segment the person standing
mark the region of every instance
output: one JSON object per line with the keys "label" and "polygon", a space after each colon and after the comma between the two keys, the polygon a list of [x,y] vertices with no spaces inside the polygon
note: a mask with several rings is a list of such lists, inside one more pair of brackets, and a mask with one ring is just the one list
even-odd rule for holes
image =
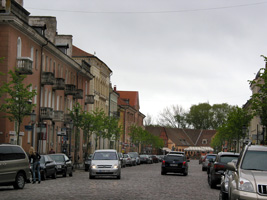
{"label": "person standing", "polygon": [[32,181],[33,185],[36,181],[36,176],[35,178],[36,174],[35,175],[37,169],[38,179],[38,183],[42,182],[41,181],[40,168],[40,159],[41,157],[38,152],[35,151],[33,147],[30,147],[29,154],[29,160],[30,164],[32,160],[33,165],[32,169],[33,175],[32,173],[33,177],[33,183]]}

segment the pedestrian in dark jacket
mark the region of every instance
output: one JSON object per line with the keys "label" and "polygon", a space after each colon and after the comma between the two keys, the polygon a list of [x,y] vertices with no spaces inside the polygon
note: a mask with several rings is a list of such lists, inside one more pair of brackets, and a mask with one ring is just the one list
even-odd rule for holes
{"label": "pedestrian in dark jacket", "polygon": [[34,184],[36,181],[35,174],[37,169],[38,179],[38,183],[42,182],[41,181],[40,168],[40,159],[41,157],[38,152],[35,151],[33,147],[30,147],[29,154],[29,162],[32,163],[33,163],[32,169],[33,181],[32,183]]}

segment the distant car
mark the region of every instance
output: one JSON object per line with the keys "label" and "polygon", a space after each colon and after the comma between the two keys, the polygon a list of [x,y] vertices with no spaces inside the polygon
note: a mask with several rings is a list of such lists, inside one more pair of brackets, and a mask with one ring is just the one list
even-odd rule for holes
{"label": "distant car", "polygon": [[185,155],[185,152],[179,151],[171,151],[167,154],[180,154]]}
{"label": "distant car", "polygon": [[30,179],[31,175],[28,156],[21,146],[8,144],[0,144],[0,186],[13,185],[14,189],[23,189],[25,185],[26,182],[30,182]]}
{"label": "distant car", "polygon": [[63,175],[63,177],[66,177],[68,173],[70,175],[68,176],[73,176],[73,165],[71,160],[64,154],[49,154],[52,159],[56,162],[57,168],[57,174]]}
{"label": "distant car", "polygon": [[140,163],[143,164],[143,163],[147,164],[151,164],[153,162],[151,158],[150,160],[150,157],[147,155],[140,155]]}
{"label": "distant car", "polygon": [[199,160],[199,164],[203,164],[202,163],[205,157],[204,155],[200,157]]}
{"label": "distant car", "polygon": [[267,186],[266,182],[267,178],[267,146],[253,145],[249,144],[245,146],[243,151],[242,151],[238,160],[237,164],[232,162],[228,163],[226,167],[234,173],[230,176],[229,180],[228,193],[229,200],[241,199],[258,200],[258,199],[263,200],[267,200]]}
{"label": "distant car", "polygon": [[155,155],[151,155],[151,157],[153,161],[153,163],[158,163],[159,161],[158,157]]}
{"label": "distant car", "polygon": [[85,158],[84,163],[85,171],[88,171],[91,163],[91,160],[92,154],[91,154]]}
{"label": "distant car", "polygon": [[215,159],[217,154],[207,154],[203,160],[202,165],[202,171],[206,171],[208,167],[208,165],[211,159]]}
{"label": "distant car", "polygon": [[57,166],[55,161],[48,155],[41,155],[40,164],[40,168],[41,178],[42,180],[46,180],[48,176],[49,177],[53,177],[51,178],[56,179],[57,177]]}
{"label": "distant car", "polygon": [[133,156],[136,160],[136,164],[139,165],[140,165],[140,157],[138,152],[130,152],[128,153],[132,158]]}
{"label": "distant car", "polygon": [[161,175],[165,175],[165,174],[170,172],[173,173],[181,173],[185,176],[189,175],[188,174],[188,165],[186,156],[181,154],[169,154],[165,156],[163,162],[162,160]]}
{"label": "distant car", "polygon": [[239,158],[239,153],[225,152],[221,152],[215,157],[217,158],[213,161],[211,161],[211,165],[209,171],[208,178],[208,182],[211,188],[216,188],[216,185],[220,184],[221,180],[221,175],[226,169],[226,164],[231,161],[236,160]]}
{"label": "distant car", "polygon": [[128,154],[123,154],[123,156],[126,160],[126,165],[129,166],[134,166],[136,163],[135,158],[133,158]]}
{"label": "distant car", "polygon": [[122,153],[118,153],[119,158],[121,163],[121,167],[123,168],[126,167],[126,158],[124,158]]}
{"label": "distant car", "polygon": [[101,150],[96,150],[93,155],[92,158],[89,173],[89,177],[90,179],[94,179],[97,176],[113,176],[120,180],[121,176],[121,167],[119,158],[116,150],[112,149],[105,149]]}

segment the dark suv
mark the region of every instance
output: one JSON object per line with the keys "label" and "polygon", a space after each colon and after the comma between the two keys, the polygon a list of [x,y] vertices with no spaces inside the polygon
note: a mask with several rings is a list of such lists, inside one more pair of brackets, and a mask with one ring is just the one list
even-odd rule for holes
{"label": "dark suv", "polygon": [[210,161],[210,166],[208,176],[208,182],[211,188],[216,188],[216,185],[221,183],[221,177],[222,173],[226,170],[226,167],[227,163],[238,159],[239,155],[239,153],[225,152],[219,152],[215,159]]}
{"label": "dark suv", "polygon": [[161,173],[161,175],[164,175],[169,172],[176,173],[181,173],[185,176],[188,175],[188,165],[187,160],[185,155],[179,154],[169,154],[165,156],[162,162]]}
{"label": "dark suv", "polygon": [[28,157],[24,150],[20,146],[16,145],[6,144],[0,144],[0,185],[12,185],[16,189],[23,189],[25,185],[25,182],[30,182],[30,177],[31,175],[30,170],[30,166]]}

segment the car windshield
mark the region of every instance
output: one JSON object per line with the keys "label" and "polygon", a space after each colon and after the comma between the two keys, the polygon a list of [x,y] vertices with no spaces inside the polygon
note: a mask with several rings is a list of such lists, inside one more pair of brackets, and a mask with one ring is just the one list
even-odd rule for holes
{"label": "car windshield", "polygon": [[216,155],[207,155],[206,160],[213,159],[211,158],[216,158]]}
{"label": "car windshield", "polygon": [[51,158],[57,162],[64,162],[65,160],[64,161],[64,156],[62,155],[51,155]]}
{"label": "car windshield", "polygon": [[247,151],[243,160],[241,168],[247,170],[254,170],[267,171],[267,151]]}
{"label": "car windshield", "polygon": [[226,155],[228,156],[221,156],[220,161],[222,163],[226,163],[234,161],[232,160],[237,160],[238,158],[237,154],[236,156],[232,156]]}
{"label": "car windshield", "polygon": [[130,156],[134,158],[138,157],[139,156],[135,153],[129,153]]}
{"label": "car windshield", "polygon": [[182,156],[166,156],[165,160],[168,161],[184,161],[184,157]]}
{"label": "car windshield", "polygon": [[116,153],[114,152],[96,152],[94,155],[93,160],[116,160],[118,159]]}
{"label": "car windshield", "polygon": [[141,158],[149,157],[147,155],[140,155]]}

